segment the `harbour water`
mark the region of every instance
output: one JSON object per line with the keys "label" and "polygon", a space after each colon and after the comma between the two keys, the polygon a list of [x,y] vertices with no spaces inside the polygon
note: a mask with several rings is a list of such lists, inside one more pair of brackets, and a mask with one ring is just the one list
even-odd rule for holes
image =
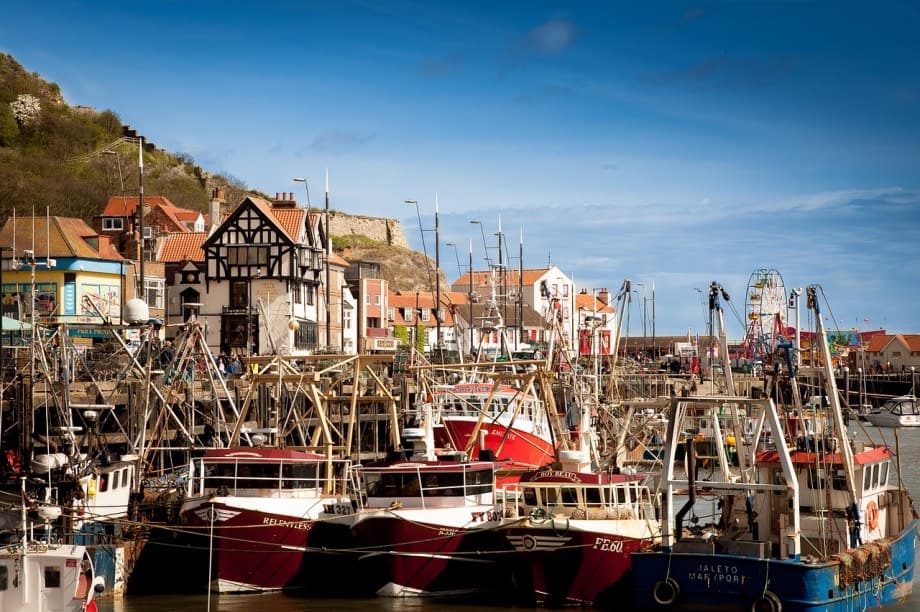
{"label": "harbour water", "polygon": [[[99,603],[99,612],[199,612],[203,611],[238,612],[257,610],[270,610],[274,612],[354,612],[371,610],[385,612],[462,612],[507,610],[507,607],[486,607],[475,602],[465,603],[450,603],[413,599],[311,599],[283,594],[274,593],[257,595],[161,595],[104,597]],[[875,428],[865,423],[861,423],[873,441],[887,444],[900,451],[903,480],[916,499],[920,492],[920,428],[900,428],[896,441],[895,430],[888,428]],[[885,608],[891,610],[920,612],[920,585],[915,577],[915,593],[908,601]],[[165,584],[169,582],[169,570],[165,567],[162,576]],[[527,610],[532,608],[520,607],[512,609]]]}

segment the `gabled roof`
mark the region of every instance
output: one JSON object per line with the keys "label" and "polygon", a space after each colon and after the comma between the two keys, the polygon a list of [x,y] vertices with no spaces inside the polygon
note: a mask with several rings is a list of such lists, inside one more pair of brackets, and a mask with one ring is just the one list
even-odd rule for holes
{"label": "gabled roof", "polygon": [[[407,324],[402,312],[405,309],[426,308],[433,311],[436,303],[435,295],[431,292],[404,292],[389,290],[387,300],[389,307],[394,309],[394,319],[391,323],[397,325]],[[444,327],[453,325],[453,317],[450,311],[450,304],[445,298],[445,294],[442,293],[441,298],[443,320],[440,325]],[[408,324],[413,325],[417,323],[424,326],[433,327],[438,326],[433,314],[428,321],[411,319]]]}
{"label": "gabled roof", "polygon": [[187,261],[204,262],[205,254],[202,245],[208,236],[208,232],[176,232],[166,235],[162,240],[159,247],[158,261],[165,263],[179,263]]}
{"label": "gabled roof", "polygon": [[[177,231],[190,231],[189,225],[197,221],[199,217],[203,217],[203,213],[194,210],[176,206],[166,196],[144,196],[144,203],[146,208],[155,209],[174,225],[170,230]],[[122,217],[135,215],[139,201],[139,196],[110,196],[101,216],[106,217]]]}
{"label": "gabled roof", "polygon": [[[21,217],[15,220],[15,236],[13,230],[14,219],[9,218],[0,233],[0,244],[7,246],[15,245],[18,257],[27,249],[34,250],[36,257],[97,259],[119,261],[125,260],[111,244],[105,236],[101,236],[81,219],[53,216],[51,217]],[[100,245],[109,245],[109,248],[101,247],[101,252],[87,240],[98,240]]]}
{"label": "gabled roof", "polygon": [[920,352],[920,334],[877,334],[870,337],[866,350],[868,352],[882,352],[886,350],[893,341],[898,340],[912,352]]}
{"label": "gabled roof", "polygon": [[[522,284],[526,286],[533,286],[545,275],[553,269],[551,268],[545,268],[541,269],[526,269],[522,271],[515,269],[506,269],[503,274],[499,273],[495,275],[497,282],[501,283],[504,275],[504,284],[509,285],[516,286],[521,282],[520,279],[523,278]],[[473,286],[476,287],[487,285],[491,282],[491,271],[473,271]],[[463,286],[468,286],[470,282],[470,272],[465,272],[451,284],[452,287]]]}
{"label": "gabled roof", "polygon": [[307,211],[305,209],[288,207],[280,208],[273,207],[271,202],[262,198],[252,196],[248,196],[238,208],[238,211],[248,200],[265,215],[268,219],[273,220],[278,227],[286,236],[292,242],[297,243],[301,241],[301,231],[304,226],[305,219]]}

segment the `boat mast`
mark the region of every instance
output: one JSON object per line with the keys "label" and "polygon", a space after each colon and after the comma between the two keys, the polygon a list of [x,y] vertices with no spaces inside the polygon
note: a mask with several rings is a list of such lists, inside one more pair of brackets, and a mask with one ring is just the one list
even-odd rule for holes
{"label": "boat mast", "polygon": [[[823,362],[825,386],[839,441],[839,450],[841,454],[851,506],[852,515],[857,525],[859,521],[859,509],[857,501],[853,450],[847,438],[847,429],[844,421],[837,388],[832,366],[830,350],[817,298],[817,285],[812,285],[807,288],[807,300],[808,308],[814,311],[816,322],[816,335]],[[851,546],[855,546],[858,535],[858,530],[854,528],[851,532]]]}

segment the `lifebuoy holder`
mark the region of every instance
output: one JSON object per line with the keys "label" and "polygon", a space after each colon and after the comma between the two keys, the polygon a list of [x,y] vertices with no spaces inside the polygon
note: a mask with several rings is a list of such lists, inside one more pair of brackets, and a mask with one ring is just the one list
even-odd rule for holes
{"label": "lifebuoy holder", "polygon": [[874,530],[878,527],[879,515],[879,509],[877,503],[873,500],[868,502],[866,509],[866,523],[870,530]]}
{"label": "lifebuoy holder", "polygon": [[665,606],[669,606],[675,603],[680,593],[680,586],[674,578],[669,577],[665,579],[657,581],[654,586],[652,592],[654,600],[658,605]]}

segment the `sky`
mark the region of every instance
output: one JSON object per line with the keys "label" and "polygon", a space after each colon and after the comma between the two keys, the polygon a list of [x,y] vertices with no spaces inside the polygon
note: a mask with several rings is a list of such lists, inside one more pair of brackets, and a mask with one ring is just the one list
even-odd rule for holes
{"label": "sky", "polygon": [[400,219],[411,246],[433,255],[436,237],[440,242],[440,264],[452,281],[468,266],[471,247],[476,270],[497,259],[500,232],[513,265],[532,269],[554,265],[589,292],[605,287],[615,294],[628,278],[636,292],[627,323],[633,332],[643,327],[660,335],[705,334],[709,313],[702,296],[713,281],[728,292],[724,318],[730,339],[744,337],[755,271],[767,271],[788,290],[820,284],[825,327],[920,334],[920,36],[920,5],[908,1],[875,3],[768,1],[675,2],[411,1],[264,2],[54,0],[5,6],[0,27],[0,50],[59,87],[68,103],[112,110],[147,139],[166,150],[188,154],[207,170],[228,174],[267,194],[290,190],[303,201],[305,176],[313,206],[322,205],[327,169],[332,210]]}

